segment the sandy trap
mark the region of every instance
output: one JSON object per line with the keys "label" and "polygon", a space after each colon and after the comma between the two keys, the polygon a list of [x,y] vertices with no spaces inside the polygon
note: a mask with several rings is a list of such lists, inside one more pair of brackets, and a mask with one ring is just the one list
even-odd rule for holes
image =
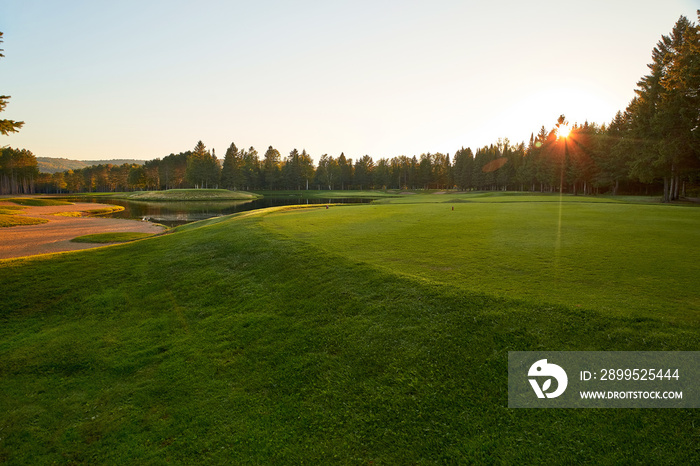
{"label": "sandy trap", "polygon": [[[100,247],[108,244],[78,243],[69,242],[76,237],[91,234],[114,232],[139,232],[156,234],[165,231],[164,227],[143,221],[121,219],[90,217],[66,217],[53,214],[65,212],[87,211],[110,206],[104,204],[86,203],[77,203],[72,205],[58,206],[43,206],[29,207],[21,211],[22,215],[47,219],[48,223],[37,225],[28,225],[0,228],[0,259],[12,258]],[[17,205],[7,202],[0,202],[0,205]]]}

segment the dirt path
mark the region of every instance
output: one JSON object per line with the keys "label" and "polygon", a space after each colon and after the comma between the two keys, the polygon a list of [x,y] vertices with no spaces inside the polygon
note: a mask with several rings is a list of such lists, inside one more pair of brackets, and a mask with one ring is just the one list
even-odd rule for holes
{"label": "dirt path", "polygon": [[[112,232],[140,232],[156,234],[165,231],[163,227],[145,221],[92,217],[70,217],[51,215],[60,212],[87,211],[109,206],[103,204],[89,203],[77,203],[72,205],[56,206],[45,206],[29,207],[21,211],[22,215],[47,219],[48,223],[37,225],[26,225],[0,228],[0,259],[4,259],[59,252],[99,247],[107,244],[83,243],[71,243],[71,239],[82,235]],[[12,203],[0,201],[0,205],[17,205]]]}

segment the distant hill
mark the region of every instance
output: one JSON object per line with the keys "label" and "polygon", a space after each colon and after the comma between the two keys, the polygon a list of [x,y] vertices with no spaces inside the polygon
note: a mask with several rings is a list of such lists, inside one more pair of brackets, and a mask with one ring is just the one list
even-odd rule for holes
{"label": "distant hill", "polygon": [[95,165],[105,164],[120,165],[127,163],[141,165],[145,162],[144,160],[124,159],[100,160],[87,160],[83,161],[61,158],[37,157],[38,168],[40,173],[51,173],[62,172],[68,170],[73,170]]}

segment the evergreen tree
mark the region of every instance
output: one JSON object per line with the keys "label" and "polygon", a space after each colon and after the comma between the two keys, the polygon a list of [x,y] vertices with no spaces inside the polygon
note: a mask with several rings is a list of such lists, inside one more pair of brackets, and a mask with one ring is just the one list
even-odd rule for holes
{"label": "evergreen tree", "polygon": [[452,177],[450,160],[449,156],[441,153],[436,153],[431,156],[432,175],[431,178],[431,183],[435,185],[439,189],[450,187]]}
{"label": "evergreen tree", "polygon": [[372,182],[373,180],[372,175],[374,167],[374,163],[372,159],[369,155],[365,155],[356,161],[354,168],[354,184],[359,187],[360,190],[364,189],[368,189],[372,187]]}
{"label": "evergreen tree", "polygon": [[221,182],[222,186],[227,189],[241,189],[245,182],[245,179],[243,171],[244,160],[242,155],[238,150],[234,143],[232,142],[225,154],[222,167]]}
{"label": "evergreen tree", "polygon": [[348,189],[352,183],[353,173],[353,168],[352,159],[347,159],[342,152],[338,158],[338,181],[340,185],[341,190]]}
{"label": "evergreen tree", "polygon": [[700,37],[698,27],[682,15],[668,36],[663,36],[652,52],[652,62],[648,65],[650,72],[637,83],[636,96],[627,109],[631,117],[629,128],[634,140],[634,155],[631,161],[631,174],[643,182],[649,182],[662,177],[664,184],[663,202],[668,202],[678,197],[681,178],[688,176],[691,171],[697,171],[700,154],[700,136],[696,135],[700,122],[700,94]]}
{"label": "evergreen tree", "polygon": [[456,152],[454,156],[454,165],[453,169],[454,175],[454,181],[459,190],[468,190],[472,188],[472,174],[474,158],[473,159],[473,154],[470,148],[462,148]]}
{"label": "evergreen tree", "polygon": [[373,184],[376,188],[387,189],[387,187],[394,187],[391,184],[391,162],[385,158],[381,158],[377,163],[374,169],[373,176]]}
{"label": "evergreen tree", "polygon": [[25,149],[15,149],[7,147],[0,150],[0,194],[31,194],[35,192],[35,182],[39,176],[37,158],[29,151]]}
{"label": "evergreen tree", "polygon": [[263,187],[264,183],[263,184],[261,166],[257,150],[252,146],[246,151],[242,151],[241,156],[243,161],[241,170],[242,170],[243,186],[245,190],[249,190]]}
{"label": "evergreen tree", "polygon": [[403,155],[391,159],[391,167],[392,187],[402,189],[409,187],[409,179],[411,160],[409,157]]}
{"label": "evergreen tree", "polygon": [[433,180],[433,175],[432,158],[430,153],[426,154],[421,154],[420,158],[420,162],[418,166],[418,184],[422,186],[423,189],[429,189],[430,185]]}
{"label": "evergreen tree", "polygon": [[284,183],[286,189],[295,190],[293,189],[300,190],[302,185],[302,177],[301,170],[300,155],[297,149],[293,149],[283,164],[281,172]]}
{"label": "evergreen tree", "polygon": [[220,172],[221,168],[215,154],[210,153],[206,148],[201,140],[199,141],[188,159],[187,164],[186,177],[189,183],[198,188],[210,188],[217,187],[220,179]]}
{"label": "evergreen tree", "polygon": [[[17,132],[23,126],[24,122],[22,121],[17,121],[2,119],[4,120],[0,120],[0,133],[4,135],[9,135],[9,133]],[[10,96],[0,95],[0,112],[4,111],[4,110],[7,105]],[[5,56],[1,53],[5,50],[0,49],[0,59]],[[2,41],[3,33],[0,31],[0,44]]]}
{"label": "evergreen tree", "polygon": [[595,171],[592,181],[593,185],[596,189],[612,190],[612,195],[617,195],[620,181],[627,178],[629,157],[633,149],[627,130],[628,125],[627,120],[629,116],[619,111],[607,127],[603,126],[593,144],[592,155]]}
{"label": "evergreen tree", "polygon": [[410,159],[409,174],[409,185],[411,189],[415,189],[419,184],[419,163],[417,158],[415,155]]}
{"label": "evergreen tree", "polygon": [[264,156],[262,171],[263,171],[264,184],[264,188],[271,190],[280,188],[281,176],[281,156],[279,152],[270,145]]}

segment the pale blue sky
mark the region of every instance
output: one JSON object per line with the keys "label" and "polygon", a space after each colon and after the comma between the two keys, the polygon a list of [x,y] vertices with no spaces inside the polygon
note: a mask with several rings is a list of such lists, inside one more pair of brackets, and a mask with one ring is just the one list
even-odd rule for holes
{"label": "pale blue sky", "polygon": [[322,154],[380,158],[440,151],[452,154],[462,146],[476,148],[508,137],[513,143],[526,140],[543,125],[550,129],[563,112],[570,121],[606,123],[633,98],[636,82],[646,73],[652,50],[662,34],[668,34],[681,14],[696,22],[700,0],[481,1],[328,1],[154,1],[3,0],[0,4],[0,31],[4,32],[5,59],[0,60],[0,93],[13,96],[1,117],[26,121],[22,132],[0,139],[0,145],[27,148],[38,156],[89,159],[127,158],[152,159],[193,148],[200,139],[221,158],[232,141],[240,148],[253,146],[262,154],[270,144],[286,156],[293,148],[306,149],[316,161]]}

